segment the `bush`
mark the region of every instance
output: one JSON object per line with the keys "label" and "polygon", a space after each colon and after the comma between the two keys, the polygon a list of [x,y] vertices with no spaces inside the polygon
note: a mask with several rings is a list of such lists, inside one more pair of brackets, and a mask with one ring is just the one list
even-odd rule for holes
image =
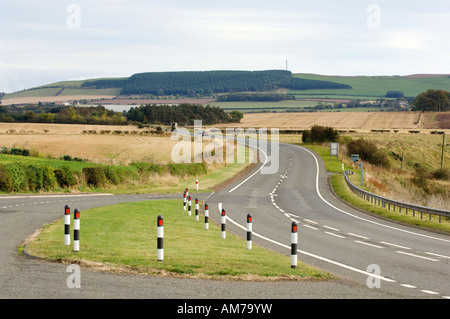
{"label": "bush", "polygon": [[40,166],[29,165],[27,168],[28,190],[33,191],[38,191],[42,189],[43,187],[43,170]]}
{"label": "bush", "polygon": [[42,167],[43,177],[43,187],[45,190],[49,190],[54,189],[57,183],[57,182],[54,171],[51,167],[45,166],[46,167]]}
{"label": "bush", "polygon": [[390,167],[388,156],[380,150],[378,148],[374,142],[368,141],[361,138],[357,140],[353,140],[347,144],[348,155],[355,154],[359,154],[360,159],[368,162],[372,164],[384,167]]}
{"label": "bush", "polygon": [[105,173],[102,167],[84,167],[82,171],[85,178],[87,184],[96,187],[100,187],[105,185],[107,180]]}
{"label": "bush", "polygon": [[12,191],[19,191],[26,190],[27,186],[27,180],[26,167],[20,164],[14,163],[6,165],[6,168],[9,174],[10,179],[12,188]]}
{"label": "bush", "polygon": [[447,168],[440,168],[432,173],[432,177],[435,179],[442,180],[450,180],[450,170]]}
{"label": "bush", "polygon": [[65,188],[71,187],[72,186],[76,184],[76,182],[72,172],[71,171],[68,167],[64,167],[61,169],[55,169],[54,172],[55,177],[60,187]]}
{"label": "bush", "polygon": [[121,176],[120,175],[114,167],[106,167],[104,171],[106,178],[108,181],[115,185],[118,185],[122,180]]}
{"label": "bush", "polygon": [[9,172],[8,171],[6,165],[0,165],[0,191],[8,192],[12,192],[13,188],[12,183]]}
{"label": "bush", "polygon": [[339,132],[331,127],[326,127],[317,125],[313,125],[315,126],[312,126],[311,130],[304,130],[302,133],[302,141],[305,143],[314,143],[333,142],[337,142],[339,138]]}

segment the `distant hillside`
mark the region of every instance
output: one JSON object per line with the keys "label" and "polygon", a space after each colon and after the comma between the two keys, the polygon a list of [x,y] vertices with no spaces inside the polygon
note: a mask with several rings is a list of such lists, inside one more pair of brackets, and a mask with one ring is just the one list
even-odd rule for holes
{"label": "distant hillside", "polygon": [[118,79],[105,80],[87,81],[81,87],[103,89],[107,88],[122,87],[120,95],[140,95],[144,94],[163,95],[171,95],[194,96],[197,94],[204,95],[211,95],[216,93],[235,92],[255,92],[270,91],[278,89],[307,90],[305,89],[352,89],[349,85],[320,80],[312,80],[292,77],[292,73],[288,71],[278,70],[270,70],[266,71],[195,71],[173,72],[151,72],[135,74],[126,80]]}

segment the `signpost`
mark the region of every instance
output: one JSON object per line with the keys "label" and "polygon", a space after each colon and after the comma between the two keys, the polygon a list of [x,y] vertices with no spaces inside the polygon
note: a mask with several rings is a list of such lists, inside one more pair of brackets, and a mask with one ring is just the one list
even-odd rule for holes
{"label": "signpost", "polygon": [[331,143],[330,144],[330,160],[331,160],[333,155],[335,155],[338,159],[339,149],[339,143],[333,143],[335,142]]}
{"label": "signpost", "polygon": [[360,164],[356,164],[356,163],[359,159],[359,154],[351,154],[351,159],[354,163],[356,166],[360,166],[361,184],[362,188],[364,186],[363,177],[363,162],[361,159]]}

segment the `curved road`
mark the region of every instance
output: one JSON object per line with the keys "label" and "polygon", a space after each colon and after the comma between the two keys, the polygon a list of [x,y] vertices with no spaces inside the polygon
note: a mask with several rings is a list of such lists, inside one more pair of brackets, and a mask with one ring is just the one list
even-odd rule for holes
{"label": "curved road", "polygon": [[220,221],[217,203],[222,203],[227,212],[228,220],[227,229],[245,237],[246,214],[251,213],[253,217],[254,242],[285,254],[290,254],[290,225],[294,219],[299,225],[299,260],[315,266],[337,275],[341,279],[322,282],[274,282],[232,282],[111,274],[82,269],[81,276],[81,288],[68,288],[66,282],[68,277],[67,266],[24,257],[17,254],[17,246],[44,224],[62,217],[63,207],[68,204],[81,210],[117,203],[142,200],[151,200],[174,197],[159,195],[117,195],[95,194],[86,195],[0,196],[0,298],[163,298],[168,299],[275,298],[279,299],[304,298],[450,298],[450,279],[450,236],[398,225],[362,213],[346,205],[334,197],[328,189],[326,172],[320,159],[310,151],[294,145],[280,144],[280,166],[277,174],[262,175],[259,166],[245,178],[213,194],[198,194],[199,200],[208,200],[211,220]]}

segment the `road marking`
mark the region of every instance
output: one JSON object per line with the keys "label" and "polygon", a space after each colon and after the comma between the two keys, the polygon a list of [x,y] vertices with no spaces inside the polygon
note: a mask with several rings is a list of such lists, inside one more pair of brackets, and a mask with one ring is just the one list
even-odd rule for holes
{"label": "road marking", "polygon": [[[373,278],[377,278],[384,281],[388,282],[395,283],[396,281],[376,274],[347,265],[333,260],[300,250],[297,250],[297,252],[320,260],[329,263],[364,275]],[[276,241],[261,235],[257,233],[253,232],[252,235],[253,235],[267,241],[287,249],[291,249],[291,245],[285,245]],[[227,215],[227,219],[241,229],[246,230],[246,227],[243,226],[236,222]]]}
{"label": "road marking", "polygon": [[418,255],[410,253],[408,253],[400,251],[395,251],[398,253],[414,257],[420,258],[431,261],[438,261],[437,259],[433,259],[431,258]]}
{"label": "road marking", "polygon": [[428,290],[419,290],[421,291],[428,294],[438,295],[440,293],[432,291]]}
{"label": "road marking", "polygon": [[353,236],[367,240],[371,239],[370,238],[360,235],[352,233],[346,233],[349,235]]}
{"label": "road marking", "polygon": [[327,234],[340,238],[345,238],[345,236],[343,236],[329,232],[324,232]]}
{"label": "road marking", "polygon": [[429,252],[425,252],[425,253],[433,256],[440,257],[448,259],[450,259],[450,257],[448,256],[437,254]]}
{"label": "road marking", "polygon": [[364,242],[356,240],[354,242],[362,244],[376,248],[382,248],[384,247],[380,246]]}
{"label": "road marking", "polygon": [[303,224],[303,226],[314,230],[320,230],[318,228],[311,226],[307,224]]}
{"label": "road marking", "polygon": [[314,221],[307,219],[303,219],[306,221],[310,223],[315,224],[317,225],[318,223]]}
{"label": "road marking", "polygon": [[412,248],[407,247],[394,244],[388,242],[380,241],[380,243],[395,247],[409,250]]}
{"label": "road marking", "polygon": [[401,284],[399,285],[407,288],[410,288],[413,289],[418,287],[412,285],[406,284]]}
{"label": "road marking", "polygon": [[326,228],[329,229],[336,231],[340,231],[341,230],[325,225],[322,226]]}

